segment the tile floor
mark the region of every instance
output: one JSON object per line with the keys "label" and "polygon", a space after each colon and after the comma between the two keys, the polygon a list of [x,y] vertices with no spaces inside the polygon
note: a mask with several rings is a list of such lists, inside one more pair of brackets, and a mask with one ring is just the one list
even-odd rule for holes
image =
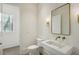
{"label": "tile floor", "polygon": [[20,55],[20,47],[18,46],[10,48],[8,48],[3,50],[3,55]]}

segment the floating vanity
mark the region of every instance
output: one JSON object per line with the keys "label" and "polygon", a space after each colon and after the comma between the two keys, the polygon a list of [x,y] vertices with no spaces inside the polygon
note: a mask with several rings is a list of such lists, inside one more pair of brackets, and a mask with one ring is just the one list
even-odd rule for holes
{"label": "floating vanity", "polygon": [[72,54],[72,52],[73,46],[62,43],[57,42],[59,41],[51,40],[53,41],[49,40],[48,40],[41,42],[41,44],[40,44],[42,48],[43,46],[43,52],[42,50],[43,54],[48,55],[68,55]]}

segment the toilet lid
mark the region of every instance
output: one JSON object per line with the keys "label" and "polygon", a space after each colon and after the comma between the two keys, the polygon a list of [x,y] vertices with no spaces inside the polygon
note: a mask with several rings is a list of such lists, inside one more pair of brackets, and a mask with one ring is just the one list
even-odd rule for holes
{"label": "toilet lid", "polygon": [[35,49],[39,47],[40,46],[34,45],[29,46],[27,49]]}

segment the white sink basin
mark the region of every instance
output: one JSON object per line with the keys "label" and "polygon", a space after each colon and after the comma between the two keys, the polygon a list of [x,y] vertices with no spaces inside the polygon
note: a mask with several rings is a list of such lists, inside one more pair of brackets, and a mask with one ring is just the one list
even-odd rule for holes
{"label": "white sink basin", "polygon": [[44,41],[41,43],[41,46],[45,48],[45,49],[50,51],[51,53],[52,51],[51,55],[52,54],[54,50],[54,53],[56,50],[56,54],[71,54],[72,53],[72,49],[73,47],[69,45],[57,42],[58,41],[52,40],[54,41],[48,40]]}
{"label": "white sink basin", "polygon": [[65,46],[65,45],[57,43],[58,42],[50,41],[45,42],[50,45],[57,46],[55,47],[61,48]]}

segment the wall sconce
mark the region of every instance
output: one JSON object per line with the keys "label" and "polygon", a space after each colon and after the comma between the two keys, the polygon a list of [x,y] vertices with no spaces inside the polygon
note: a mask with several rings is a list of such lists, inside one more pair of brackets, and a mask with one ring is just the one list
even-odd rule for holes
{"label": "wall sconce", "polygon": [[79,14],[78,17],[77,21],[79,24]]}
{"label": "wall sconce", "polygon": [[49,25],[49,17],[46,21],[46,24]]}

